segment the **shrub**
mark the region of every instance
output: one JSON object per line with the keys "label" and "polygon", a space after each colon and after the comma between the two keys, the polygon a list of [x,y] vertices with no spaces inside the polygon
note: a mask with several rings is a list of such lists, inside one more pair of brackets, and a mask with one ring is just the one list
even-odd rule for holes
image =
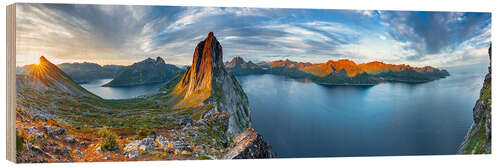
{"label": "shrub", "polygon": [[27,141],[31,144],[35,144],[37,140],[37,136],[32,134],[28,136]]}
{"label": "shrub", "polygon": [[116,136],[113,132],[106,128],[102,128],[98,133],[99,136],[101,136],[101,140],[100,144],[103,151],[113,151],[118,149],[118,144],[116,140]]}
{"label": "shrub", "polygon": [[16,152],[19,152],[23,150],[24,148],[24,138],[21,134],[17,133],[16,134]]}
{"label": "shrub", "polygon": [[144,155],[148,154],[148,151],[144,150],[142,150],[141,152],[140,150],[140,155]]}
{"label": "shrub", "polygon": [[145,126],[140,128],[139,127],[136,131],[136,134],[139,139],[142,139],[148,137],[148,135],[154,136],[156,135],[156,131],[153,130],[149,130],[151,129]]}
{"label": "shrub", "polygon": [[210,160],[212,159],[208,156],[204,155],[199,155],[201,156],[197,159],[202,160]]}

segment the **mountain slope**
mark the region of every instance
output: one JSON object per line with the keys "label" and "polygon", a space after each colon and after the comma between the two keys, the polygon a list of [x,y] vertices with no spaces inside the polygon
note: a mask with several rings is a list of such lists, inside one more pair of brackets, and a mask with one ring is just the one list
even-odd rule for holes
{"label": "mountain slope", "polygon": [[194,52],[192,66],[186,69],[186,71],[179,82],[174,88],[172,93],[177,97],[175,103],[177,108],[184,108],[205,105],[213,105],[214,107],[209,111],[203,114],[205,118],[218,113],[228,112],[230,115],[228,125],[228,132],[235,135],[250,127],[250,112],[248,104],[248,98],[235,78],[233,74],[227,72],[224,68],[222,51],[222,47],[211,31],[205,40],[198,43]]}
{"label": "mountain slope", "polygon": [[16,82],[16,89],[21,89],[30,88],[35,89],[39,91],[57,91],[67,93],[75,96],[98,97],[96,96],[80,86],[75,82],[65,73],[56,66],[49,61],[43,56],[41,56],[39,64],[35,64],[24,67],[26,74],[22,75],[17,75]]}
{"label": "mountain slope", "polygon": [[242,75],[257,74],[262,73],[264,72],[262,68],[252,62],[253,61],[246,62],[243,58],[239,57],[235,57],[230,61],[232,62],[227,63],[225,66],[226,69],[231,72],[235,75]]}
{"label": "mountain slope", "polygon": [[135,63],[132,65],[122,70],[113,80],[103,86],[113,87],[130,86],[157,83],[165,82],[169,80],[177,74],[181,70],[174,65],[166,64],[164,60],[160,57],[157,57],[156,60],[149,58],[140,62]]}
{"label": "mountain slope", "polygon": [[490,44],[489,53],[490,61],[490,65],[489,70],[485,77],[484,81],[483,86],[480,92],[480,97],[477,101],[473,109],[473,123],[465,137],[463,142],[460,146],[458,152],[460,154],[491,154],[491,103],[492,105],[491,96],[491,46]]}

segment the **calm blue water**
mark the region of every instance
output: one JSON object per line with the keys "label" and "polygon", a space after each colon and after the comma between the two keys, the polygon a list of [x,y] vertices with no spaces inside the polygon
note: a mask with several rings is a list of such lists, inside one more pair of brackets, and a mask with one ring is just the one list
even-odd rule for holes
{"label": "calm blue water", "polygon": [[[314,157],[337,156],[410,155],[455,154],[458,147],[472,122],[472,108],[479,95],[479,91],[482,85],[484,73],[455,73],[451,72],[451,76],[441,80],[420,84],[386,83],[373,86],[325,86],[305,81],[290,79],[285,77],[272,75],[255,75],[238,77],[239,81],[249,98],[252,120],[252,125],[272,147],[279,157]],[[103,79],[80,85],[104,99],[121,99],[156,93],[163,84],[157,84],[129,87],[114,88],[101,86],[112,79]]]}
{"label": "calm blue water", "polygon": [[101,79],[99,80],[95,80],[84,84],[80,84],[82,87],[99,96],[105,99],[124,99],[131,98],[148,94],[152,94],[157,93],[160,88],[164,85],[164,83],[152,84],[136,86],[124,87],[103,87],[101,86],[111,81],[113,79]]}
{"label": "calm blue water", "polygon": [[271,144],[273,151],[277,153],[279,157],[300,157],[402,155],[455,154],[472,121],[472,109],[478,97],[484,75],[480,73],[452,73],[450,77],[422,84],[385,83],[374,86],[325,86],[274,75],[256,75],[237,77],[240,83],[248,96],[252,112],[252,126]]}

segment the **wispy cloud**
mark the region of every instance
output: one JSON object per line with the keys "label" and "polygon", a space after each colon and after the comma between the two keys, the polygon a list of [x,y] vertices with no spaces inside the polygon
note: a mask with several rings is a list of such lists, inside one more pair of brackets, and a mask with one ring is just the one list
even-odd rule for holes
{"label": "wispy cloud", "polygon": [[223,45],[226,62],[237,55],[253,61],[266,61],[287,58],[301,61],[322,62],[332,59],[348,58],[360,62],[365,62],[374,60],[415,65],[431,65],[440,67],[485,62],[487,58],[485,50],[491,39],[491,13],[381,11],[365,10],[326,10],[249,8],[145,6],[89,5],[43,4],[22,4],[17,6],[17,41],[18,65],[36,63],[37,57],[43,55],[56,62],[89,61],[104,64],[130,64],[148,57],[159,56],[166,58],[167,62],[175,64],[190,64],[195,45],[206,36],[207,32],[213,32]]}

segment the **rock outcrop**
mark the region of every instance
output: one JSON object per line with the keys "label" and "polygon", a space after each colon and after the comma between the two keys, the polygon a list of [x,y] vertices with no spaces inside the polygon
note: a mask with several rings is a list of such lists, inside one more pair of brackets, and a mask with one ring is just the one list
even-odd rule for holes
{"label": "rock outcrop", "polygon": [[230,115],[227,131],[234,135],[240,134],[244,130],[250,127],[250,112],[248,102],[248,98],[234,76],[225,70],[223,62],[223,54],[222,47],[211,31],[205,40],[198,43],[194,52],[193,57],[192,66],[187,68],[182,78],[172,91],[175,97],[175,108],[186,108],[204,105],[214,105],[211,110],[203,114],[204,119],[212,115],[221,112],[228,112]]}
{"label": "rock outcrop", "polygon": [[156,60],[148,58],[140,62],[135,63],[132,65],[127,67],[120,72],[113,80],[103,86],[116,87],[141,85],[145,84],[160,83],[168,81],[174,77],[181,69],[175,66],[176,65],[166,64],[165,62],[161,57],[157,57]]}
{"label": "rock outcrop", "polygon": [[483,86],[480,92],[480,97],[477,101],[473,109],[473,123],[470,128],[464,139],[463,143],[459,146],[458,154],[491,154],[491,102],[492,104],[491,97],[491,46],[490,44],[489,52],[490,62],[490,66],[488,72],[485,77],[484,81]]}
{"label": "rock outcrop", "polygon": [[232,147],[225,156],[224,158],[229,159],[248,159],[269,158],[273,157],[272,151],[271,153],[271,148],[253,128],[249,128],[237,136],[233,140]]}

